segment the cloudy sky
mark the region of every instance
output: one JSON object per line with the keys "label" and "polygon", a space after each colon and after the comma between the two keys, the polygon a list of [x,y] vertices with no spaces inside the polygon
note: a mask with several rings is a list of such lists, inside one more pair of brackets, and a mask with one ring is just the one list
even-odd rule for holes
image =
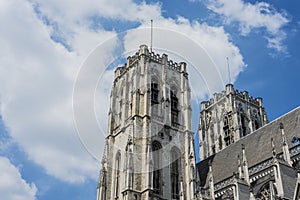
{"label": "cloudy sky", "polygon": [[296,0],[285,1],[281,0],[259,1],[247,0],[180,0],[150,1],[128,0],[42,0],[0,0],[0,170],[0,193],[2,199],[43,200],[86,199],[95,199],[97,183],[100,166],[99,160],[103,149],[103,139],[106,131],[110,89],[112,83],[113,69],[123,63],[126,57],[135,53],[140,44],[150,44],[150,20],[154,19],[153,50],[160,53],[165,52],[176,62],[187,61],[193,95],[194,129],[197,125],[198,104],[214,92],[221,90],[228,81],[227,64],[227,56],[230,68],[231,82],[240,90],[248,90],[251,95],[263,97],[266,110],[270,121],[299,106],[300,102],[299,88],[300,82],[300,35],[300,2]]}

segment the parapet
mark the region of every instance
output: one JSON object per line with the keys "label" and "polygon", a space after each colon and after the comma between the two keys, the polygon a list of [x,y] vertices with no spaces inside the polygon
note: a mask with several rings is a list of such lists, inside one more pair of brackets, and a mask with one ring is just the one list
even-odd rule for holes
{"label": "parapet", "polygon": [[201,102],[201,110],[204,110],[216,103],[220,100],[227,96],[231,94],[236,96],[236,97],[245,101],[253,104],[260,107],[263,107],[262,98],[260,97],[255,98],[249,95],[248,91],[240,91],[236,89],[233,88],[235,87],[231,84],[227,84],[225,88],[226,89],[219,93],[214,93],[212,98],[207,101],[205,101]]}
{"label": "parapet", "polygon": [[115,71],[115,80],[124,74],[127,68],[128,69],[134,66],[134,63],[138,62],[141,58],[142,56],[146,57],[149,61],[155,62],[162,65],[167,66],[171,69],[178,72],[183,74],[186,78],[188,78],[187,69],[186,69],[187,64],[184,62],[177,63],[172,60],[168,59],[168,55],[166,54],[161,54],[163,55],[156,54],[152,51],[150,52],[147,45],[143,44],[144,45],[140,45],[139,50],[132,56],[128,56],[127,59],[126,64],[122,67],[118,67]]}

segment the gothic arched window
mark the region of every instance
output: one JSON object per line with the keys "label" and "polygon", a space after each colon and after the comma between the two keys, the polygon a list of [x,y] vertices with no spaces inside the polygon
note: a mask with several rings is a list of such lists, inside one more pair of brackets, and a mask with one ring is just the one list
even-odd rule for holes
{"label": "gothic arched window", "polygon": [[159,102],[159,90],[158,83],[157,83],[153,81],[151,83],[151,103],[154,104],[158,104]]}
{"label": "gothic arched window", "polygon": [[246,136],[247,132],[246,122],[246,118],[244,113],[241,109],[240,115],[241,129],[241,135],[242,133],[241,137],[242,137]]}
{"label": "gothic arched window", "polygon": [[171,92],[171,109],[176,110],[178,110],[178,98],[176,96],[176,92],[172,91]]}
{"label": "gothic arched window", "polygon": [[172,91],[171,92],[171,119],[172,125],[177,125],[178,123],[178,112],[179,114],[178,105],[178,99],[176,95],[176,92]]}
{"label": "gothic arched window", "polygon": [[120,185],[120,171],[121,157],[121,153],[119,152],[118,151],[116,155],[115,166],[115,196],[114,194],[116,200],[117,198],[118,200]]}
{"label": "gothic arched window", "polygon": [[152,144],[153,164],[153,187],[154,193],[158,194],[162,194],[162,185],[161,162],[161,156],[162,152],[161,150],[162,146],[161,145],[158,141],[154,141]]}
{"label": "gothic arched window", "polygon": [[181,169],[180,164],[180,153],[178,149],[173,148],[171,152],[171,165],[170,169],[171,185],[171,191],[172,199],[179,199],[180,179],[180,173]]}
{"label": "gothic arched window", "polygon": [[269,200],[275,197],[277,193],[276,189],[273,185],[273,182],[269,182],[267,183],[261,187],[261,188],[257,194],[256,197],[257,200]]}
{"label": "gothic arched window", "polygon": [[223,124],[224,138],[225,145],[228,146],[235,141],[234,140],[234,139],[232,134],[230,130],[230,126],[229,119],[230,116],[224,116],[223,120]]}

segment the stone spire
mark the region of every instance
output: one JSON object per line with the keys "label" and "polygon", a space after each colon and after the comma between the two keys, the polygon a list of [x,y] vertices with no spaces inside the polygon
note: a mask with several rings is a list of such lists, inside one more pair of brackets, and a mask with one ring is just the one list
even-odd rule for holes
{"label": "stone spire", "polygon": [[286,135],[285,137],[284,127],[282,123],[280,123],[280,127],[282,138],[282,143],[283,157],[286,162],[291,166],[292,166],[292,163],[290,157],[289,149],[288,145],[286,141]]}
{"label": "stone spire", "polygon": [[[195,148],[190,148],[189,160],[190,170],[189,169],[190,177],[190,181],[189,179],[191,187],[190,188],[190,196],[191,194],[190,198],[193,198],[195,193],[196,181],[196,175],[195,168],[196,170],[195,161],[195,156],[194,149]],[[194,146],[193,145],[193,141],[190,137],[190,145],[189,143],[190,147]]]}
{"label": "stone spire", "polygon": [[276,152],[275,147],[274,140],[272,137],[271,140],[272,152],[273,158],[276,158]]}
{"label": "stone spire", "polygon": [[249,200],[256,200],[256,199],[253,193],[253,190],[251,188],[250,192],[250,196]]}
{"label": "stone spire", "polygon": [[104,150],[103,156],[101,161],[102,167],[100,174],[99,181],[97,189],[97,200],[104,199],[106,199],[107,187],[107,172],[108,158],[107,160],[108,152],[108,143],[106,139]]}
{"label": "stone spire", "polygon": [[276,153],[275,146],[273,138],[271,138],[272,151],[273,159],[273,169],[275,181],[274,184],[276,185],[277,191],[277,192],[279,196],[283,194],[283,188],[281,183],[282,183],[281,175],[280,174],[279,170],[280,166],[279,168],[279,163],[277,159]]}
{"label": "stone spire", "polygon": [[209,172],[208,176],[209,180],[208,178],[209,184],[210,196],[211,200],[215,200],[214,189],[214,182],[212,168],[212,164],[210,160],[209,162]]}
{"label": "stone spire", "polygon": [[242,161],[243,175],[245,180],[249,185],[250,183],[249,177],[248,164],[245,152],[245,147],[242,143]]}
{"label": "stone spire", "polygon": [[239,154],[238,154],[237,158],[238,162],[238,173],[239,179],[242,179],[243,177],[242,165],[241,162]]}
{"label": "stone spire", "polygon": [[104,199],[106,199],[107,183],[107,172],[105,168],[103,167],[100,173],[101,174],[100,179],[98,184],[97,193],[97,200]]}

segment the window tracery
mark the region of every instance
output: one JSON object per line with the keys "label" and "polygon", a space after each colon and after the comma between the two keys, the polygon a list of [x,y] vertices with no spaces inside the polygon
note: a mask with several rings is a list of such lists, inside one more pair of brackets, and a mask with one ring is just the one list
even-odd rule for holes
{"label": "window tracery", "polygon": [[173,91],[171,91],[171,121],[174,126],[174,124],[177,125],[178,123],[178,112],[179,114],[178,105],[178,99],[175,92]]}
{"label": "window tracery", "polygon": [[[256,196],[256,200],[268,200],[272,199],[272,195],[274,199],[274,197],[276,194],[276,188],[272,185],[270,185],[274,183],[270,182],[269,182],[263,186],[262,187]],[[272,186],[273,189],[272,190],[270,186]]]}
{"label": "window tracery", "polygon": [[159,102],[159,90],[158,83],[154,82],[152,82],[151,85],[151,103],[154,104],[158,104]]}
{"label": "window tracery", "polygon": [[230,124],[231,124],[230,120],[231,120],[229,116],[227,114],[226,117],[225,115],[223,119],[223,123],[224,139],[225,145],[228,146],[233,143],[234,143],[234,137],[232,131],[230,129]]}

